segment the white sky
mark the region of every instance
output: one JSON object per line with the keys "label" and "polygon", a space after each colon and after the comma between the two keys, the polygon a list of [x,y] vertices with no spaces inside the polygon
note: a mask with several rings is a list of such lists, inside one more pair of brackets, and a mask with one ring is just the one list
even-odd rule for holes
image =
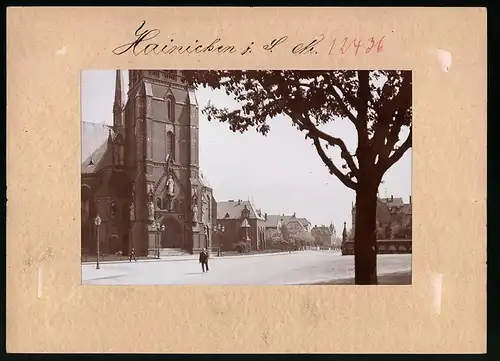
{"label": "white sky", "polygon": [[[290,120],[284,117],[276,117],[270,121],[271,130],[267,136],[263,136],[252,129],[243,134],[232,132],[225,123],[209,122],[201,112],[202,108],[210,101],[218,107],[234,108],[236,103],[223,92],[204,88],[197,90],[196,94],[200,107],[200,167],[214,189],[214,194],[217,201],[232,199],[252,200],[256,207],[269,214],[291,214],[295,212],[298,216],[307,218],[313,225],[329,224],[333,222],[339,236],[345,220],[349,228],[351,221],[351,204],[355,199],[355,193],[330,174],[318,155],[310,140],[303,139],[305,134],[292,127]],[[87,70],[82,73],[82,120],[88,122],[112,124],[112,113],[115,83],[115,70]],[[403,197],[406,203],[411,192],[411,148],[386,174],[379,191],[381,196]],[[356,133],[351,123],[346,120],[339,120],[322,128],[333,135],[342,137],[353,154],[356,141]],[[128,73],[123,71],[125,85],[128,86]]]}

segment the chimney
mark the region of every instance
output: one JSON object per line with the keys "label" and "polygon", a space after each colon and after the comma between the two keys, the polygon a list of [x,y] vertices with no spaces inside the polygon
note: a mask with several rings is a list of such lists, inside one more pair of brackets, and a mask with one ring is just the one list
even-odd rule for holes
{"label": "chimney", "polygon": [[409,199],[409,204],[412,204],[412,197],[410,194]]}

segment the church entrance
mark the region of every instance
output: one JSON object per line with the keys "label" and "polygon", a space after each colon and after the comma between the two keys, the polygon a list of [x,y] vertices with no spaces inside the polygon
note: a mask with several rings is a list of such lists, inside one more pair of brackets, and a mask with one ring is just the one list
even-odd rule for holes
{"label": "church entrance", "polygon": [[174,218],[171,217],[164,219],[163,224],[165,227],[162,237],[161,244],[162,248],[182,248],[183,228],[179,221]]}

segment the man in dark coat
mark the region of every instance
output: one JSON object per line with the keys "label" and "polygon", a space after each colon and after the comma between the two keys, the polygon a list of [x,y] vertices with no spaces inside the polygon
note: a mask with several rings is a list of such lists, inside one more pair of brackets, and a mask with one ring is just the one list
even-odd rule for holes
{"label": "man in dark coat", "polygon": [[209,271],[208,262],[208,253],[205,247],[201,253],[200,251],[199,262],[201,263],[202,267],[202,271],[205,272],[205,268],[207,272]]}
{"label": "man in dark coat", "polygon": [[135,250],[133,247],[130,252],[129,258],[129,262],[133,261],[131,260],[134,259],[134,261],[138,261],[136,259]]}

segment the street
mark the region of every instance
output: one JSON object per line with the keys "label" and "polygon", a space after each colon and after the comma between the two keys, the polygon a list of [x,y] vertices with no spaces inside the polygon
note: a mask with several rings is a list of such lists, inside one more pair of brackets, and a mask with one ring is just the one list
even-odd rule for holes
{"label": "street", "polygon": [[[202,274],[201,265],[197,262],[197,257],[193,256],[189,259],[112,263],[102,263],[100,269],[96,270],[95,264],[88,264],[82,265],[82,284],[87,285],[230,285],[284,285],[309,284],[347,278],[354,277],[354,256],[341,256],[340,251],[299,251],[290,253],[246,255],[227,257],[212,257],[209,262],[210,271]],[[378,275],[411,270],[411,253],[400,255],[378,255]]]}

